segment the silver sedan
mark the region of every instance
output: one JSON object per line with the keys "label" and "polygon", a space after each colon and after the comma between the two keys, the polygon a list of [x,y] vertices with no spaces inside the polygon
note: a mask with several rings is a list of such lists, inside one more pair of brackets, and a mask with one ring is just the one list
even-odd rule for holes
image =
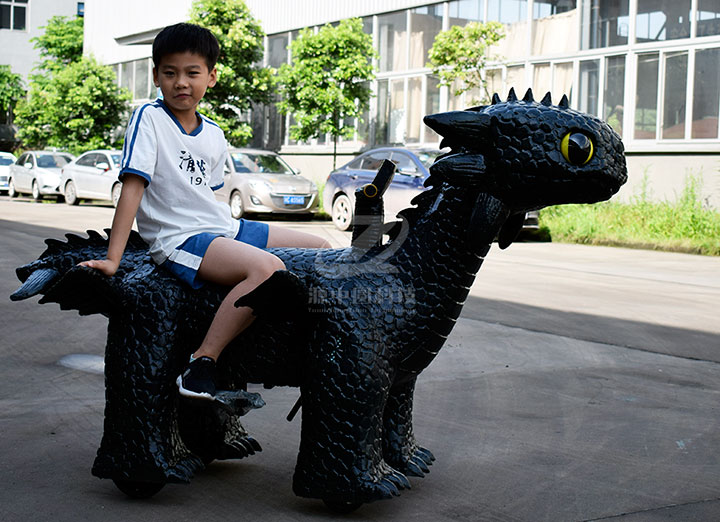
{"label": "silver sedan", "polygon": [[215,192],[216,198],[230,205],[232,217],[237,218],[253,213],[302,214],[311,215],[318,211],[319,203],[317,186],[311,181],[299,175],[277,154],[273,152],[253,149],[230,149],[226,166],[223,187]]}

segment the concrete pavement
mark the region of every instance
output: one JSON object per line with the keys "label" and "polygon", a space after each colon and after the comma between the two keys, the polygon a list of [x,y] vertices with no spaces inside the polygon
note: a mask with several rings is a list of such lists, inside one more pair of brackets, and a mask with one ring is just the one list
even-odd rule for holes
{"label": "concrete pavement", "polygon": [[[438,457],[428,477],[410,480],[414,488],[395,500],[366,505],[346,519],[407,521],[720,520],[720,422],[717,415],[720,396],[720,259],[686,255],[573,245],[518,243],[503,251],[493,248],[477,278],[462,314],[443,351],[418,380],[415,407],[416,437]],[[244,460],[214,463],[188,486],[168,486],[148,502],[125,499],[110,482],[92,478],[89,471],[102,432],[103,380],[99,374],[59,365],[74,353],[102,357],[107,321],[100,316],[83,317],[31,300],[15,303],[0,300],[4,328],[0,343],[0,458],[0,521],[138,520],[331,520],[321,503],[294,497],[290,487],[299,438],[299,419],[287,424],[284,418],[297,397],[297,389],[260,390],[268,405],[246,417],[246,427],[263,444],[264,452]],[[17,286],[14,268],[39,256],[45,236],[61,238],[64,232],[109,227],[113,209],[0,200],[0,292],[7,297]],[[349,236],[324,223],[281,223],[325,236],[336,246],[348,245]]]}

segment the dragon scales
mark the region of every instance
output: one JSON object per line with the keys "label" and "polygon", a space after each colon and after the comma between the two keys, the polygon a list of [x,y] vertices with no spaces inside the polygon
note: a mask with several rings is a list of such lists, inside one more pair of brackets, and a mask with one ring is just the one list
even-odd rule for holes
{"label": "dragon scales", "polygon": [[[606,123],[568,108],[566,97],[555,107],[548,95],[538,103],[530,91],[519,101],[512,90],[506,102],[495,96],[491,105],[425,117],[425,123],[443,137],[442,146],[451,148],[431,167],[426,190],[412,202],[416,205],[399,213],[399,221],[384,227],[391,239],[383,243],[376,227],[358,227],[351,248],[315,250],[285,248],[269,250],[281,258],[289,271],[277,290],[291,297],[270,303],[252,302],[257,320],[225,350],[219,361],[220,389],[241,390],[249,383],[301,387],[303,429],[292,489],[300,496],[324,499],[332,508],[353,508],[362,503],[391,497],[410,485],[406,475],[422,477],[435,457],[415,441],[412,428],[412,399],[417,376],[435,357],[455,324],[476,274],[496,237],[502,249],[508,246],[521,228],[525,212],[554,204],[595,202],[609,199],[627,179],[622,141]],[[42,293],[41,303],[53,302],[84,315],[99,313],[109,318],[105,363],[106,399],[104,434],[92,471],[98,477],[113,479],[123,491],[136,496],[150,496],[168,482],[186,482],[210,460],[246,457],[261,448],[240,423],[240,415],[263,404],[258,395],[239,392],[227,405],[178,400],[174,382],[188,356],[201,340],[226,289],[212,285],[192,291],[155,266],[138,236],[132,236],[117,275],[111,278],[75,265],[82,260],[104,255],[108,241],[91,230],[87,239],[69,233],[67,242],[47,240],[48,248],[39,259],[16,270],[23,286],[11,297],[16,300]]]}

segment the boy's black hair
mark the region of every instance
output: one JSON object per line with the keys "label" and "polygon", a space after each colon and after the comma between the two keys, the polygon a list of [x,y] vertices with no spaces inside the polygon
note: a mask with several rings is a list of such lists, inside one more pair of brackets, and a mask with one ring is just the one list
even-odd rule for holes
{"label": "boy's black hair", "polygon": [[213,69],[217,62],[220,51],[219,43],[213,33],[207,29],[194,24],[184,23],[179,23],[164,28],[154,39],[152,49],[153,66],[158,67],[162,58],[168,54],[188,52],[202,56],[205,60],[209,70]]}

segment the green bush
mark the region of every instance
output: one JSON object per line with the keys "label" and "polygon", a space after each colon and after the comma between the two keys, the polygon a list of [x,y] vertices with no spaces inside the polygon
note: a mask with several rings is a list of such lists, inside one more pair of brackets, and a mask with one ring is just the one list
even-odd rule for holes
{"label": "green bush", "polygon": [[709,208],[702,200],[700,194],[703,178],[691,174],[686,177],[685,187],[676,200],[656,202],[650,200],[648,182],[644,180],[639,194],[628,204],[608,202],[591,205],[568,205],[544,209],[540,214],[540,226],[548,229],[553,241],[612,245],[693,253],[707,255],[720,255],[720,212]]}

